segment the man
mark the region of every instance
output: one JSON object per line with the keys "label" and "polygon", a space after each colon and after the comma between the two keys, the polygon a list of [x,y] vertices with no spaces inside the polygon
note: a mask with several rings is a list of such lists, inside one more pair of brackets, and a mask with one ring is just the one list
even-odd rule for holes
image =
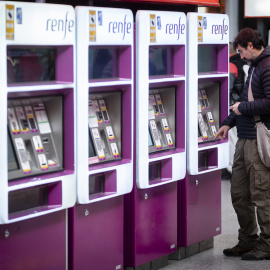
{"label": "man", "polygon": [[[235,247],[226,249],[222,252],[227,256],[240,256],[245,260],[255,260],[270,259],[270,168],[265,167],[260,158],[257,150],[256,127],[252,116],[260,115],[267,128],[270,129],[270,47],[265,45],[263,38],[259,32],[249,28],[245,28],[238,33],[233,43],[235,48],[240,54],[242,59],[246,60],[250,66],[248,77],[245,83],[241,101],[229,107],[232,111],[228,117],[223,121],[222,126],[217,133],[216,138],[225,139],[230,128],[236,126],[238,138],[234,158],[234,162],[232,170],[231,193],[232,203],[237,215],[240,227],[238,238],[238,243]],[[252,102],[248,102],[248,91],[249,81],[253,71],[251,86],[254,98]],[[257,234],[258,230],[256,221],[256,214],[260,229],[260,235]],[[257,208],[257,215],[255,209],[255,205]]]}
{"label": "man", "polygon": [[[230,103],[229,101],[230,106],[239,101],[241,97],[243,90],[245,80],[247,76],[245,70],[249,68],[246,61],[241,58],[240,54],[236,53],[235,49],[233,47],[233,43],[230,42],[229,47],[230,58],[229,59],[229,76],[230,98]],[[228,167],[222,170],[221,178],[224,180],[231,180],[232,172],[233,157],[235,152],[235,147],[237,140],[237,134],[236,127],[233,127],[229,133],[229,150],[230,154],[229,159],[229,163]]]}

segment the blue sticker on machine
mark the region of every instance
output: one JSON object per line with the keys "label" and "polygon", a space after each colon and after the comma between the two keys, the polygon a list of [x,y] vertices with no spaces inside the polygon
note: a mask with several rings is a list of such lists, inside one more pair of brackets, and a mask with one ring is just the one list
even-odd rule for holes
{"label": "blue sticker on machine", "polygon": [[162,26],[161,25],[161,17],[159,16],[157,16],[157,24],[158,30],[161,30]]}
{"label": "blue sticker on machine", "polygon": [[207,18],[205,17],[203,17],[203,28],[206,29],[207,29]]}
{"label": "blue sticker on machine", "polygon": [[103,21],[102,15],[102,11],[98,11],[98,25],[101,26],[102,26],[102,22],[103,24],[102,20]]}
{"label": "blue sticker on machine", "polygon": [[16,16],[17,24],[22,24],[22,9],[23,8],[17,7],[16,12]]}

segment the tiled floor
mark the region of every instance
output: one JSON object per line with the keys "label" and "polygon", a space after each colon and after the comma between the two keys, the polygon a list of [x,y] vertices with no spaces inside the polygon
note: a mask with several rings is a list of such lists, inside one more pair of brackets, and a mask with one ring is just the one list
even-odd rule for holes
{"label": "tiled floor", "polygon": [[230,196],[230,181],[226,180],[222,180],[222,234],[214,238],[214,246],[213,248],[185,259],[178,261],[170,261],[168,266],[161,269],[164,270],[270,270],[270,260],[256,261],[258,262],[250,261],[244,261],[240,258],[236,258],[228,257],[224,256],[222,252],[225,248],[234,246],[237,242],[237,232],[239,227],[234,209],[232,207]]}

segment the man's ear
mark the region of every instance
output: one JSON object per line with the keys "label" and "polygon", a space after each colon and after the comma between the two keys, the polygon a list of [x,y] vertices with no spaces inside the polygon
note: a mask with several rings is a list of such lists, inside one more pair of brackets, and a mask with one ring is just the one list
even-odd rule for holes
{"label": "man's ear", "polygon": [[254,49],[252,42],[248,42],[248,48],[249,46],[251,50]]}

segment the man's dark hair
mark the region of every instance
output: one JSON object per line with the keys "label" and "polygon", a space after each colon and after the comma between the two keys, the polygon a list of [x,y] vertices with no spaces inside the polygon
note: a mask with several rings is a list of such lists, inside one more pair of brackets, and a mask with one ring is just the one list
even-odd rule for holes
{"label": "man's dark hair", "polygon": [[246,29],[242,29],[235,38],[233,42],[233,46],[235,50],[239,44],[242,48],[247,48],[248,42],[250,42],[252,43],[254,48],[259,50],[263,47],[265,47],[265,42],[261,34],[257,31],[253,29],[249,28],[244,28]]}

